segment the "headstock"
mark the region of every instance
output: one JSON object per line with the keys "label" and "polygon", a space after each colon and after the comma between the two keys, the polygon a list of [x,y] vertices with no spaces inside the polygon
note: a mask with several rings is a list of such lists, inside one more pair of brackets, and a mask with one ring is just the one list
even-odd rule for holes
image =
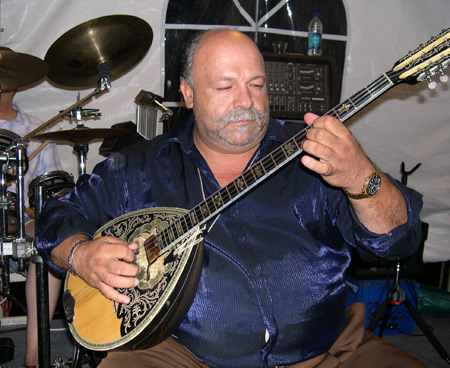
{"label": "headstock", "polygon": [[448,77],[443,71],[450,65],[450,28],[444,30],[438,35],[430,39],[426,44],[422,44],[417,48],[401,59],[397,62],[392,70],[394,78],[397,78],[396,82],[401,83],[403,82],[413,84],[426,80],[428,81],[428,87],[433,90],[436,86],[436,82],[432,80],[432,76],[439,74],[441,82],[448,82]]}

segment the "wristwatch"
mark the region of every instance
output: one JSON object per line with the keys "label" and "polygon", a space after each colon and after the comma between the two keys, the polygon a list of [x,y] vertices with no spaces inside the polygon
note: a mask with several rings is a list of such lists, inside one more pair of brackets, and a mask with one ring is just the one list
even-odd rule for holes
{"label": "wristwatch", "polygon": [[365,180],[362,191],[361,193],[355,194],[348,192],[345,188],[343,189],[349,198],[354,199],[360,199],[369,198],[376,194],[380,188],[381,184],[381,175],[379,170],[374,166],[374,170]]}

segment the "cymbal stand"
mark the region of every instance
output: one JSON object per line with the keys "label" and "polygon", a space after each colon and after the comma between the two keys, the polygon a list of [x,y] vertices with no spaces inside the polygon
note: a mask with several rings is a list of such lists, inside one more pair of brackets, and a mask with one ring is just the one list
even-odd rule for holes
{"label": "cymbal stand", "polygon": [[80,177],[83,174],[87,173],[86,164],[87,159],[87,155],[89,148],[89,147],[88,143],[75,143],[74,145],[74,149],[78,156],[78,173]]}
{"label": "cymbal stand", "polygon": [[[383,333],[391,314],[393,305],[399,305],[404,303],[410,314],[440,356],[450,365],[450,356],[425,322],[420,314],[412,305],[400,285],[400,277],[401,263],[398,259],[396,266],[395,282],[389,291],[385,300],[379,309],[375,311],[366,330],[373,332],[381,320],[382,320],[379,330],[378,336],[382,337]],[[421,164],[419,163],[409,172],[405,171],[404,161],[402,164],[401,168],[402,178],[402,184],[407,185],[407,176],[415,171]]]}
{"label": "cymbal stand", "polygon": [[[78,129],[84,129],[83,118],[96,118],[102,115],[101,114],[98,109],[84,109],[77,107],[76,109],[69,111],[65,116],[72,120],[76,120]],[[86,167],[87,155],[89,148],[88,142],[78,142],[74,144],[74,150],[77,154],[78,158],[78,164],[79,176],[86,173],[87,171]]]}
{"label": "cymbal stand", "polygon": [[107,90],[106,86],[101,88],[98,88],[86,96],[58,114],[29,133],[22,138],[25,142],[38,133],[52,125],[62,118],[69,112],[81,106],[95,96]]}
{"label": "cymbal stand", "polygon": [[[50,367],[50,325],[49,298],[48,275],[48,267],[39,253],[35,250],[32,260],[36,265],[36,298],[38,329],[38,351],[39,367]],[[39,182],[34,189],[35,199],[35,222],[36,230],[42,208],[47,196],[46,188],[44,182]]]}
{"label": "cymbal stand", "polygon": [[28,143],[22,140],[18,140],[16,143],[17,165],[17,212],[19,224],[18,231],[18,237],[16,240],[16,253],[15,255],[17,259],[22,260],[30,258],[32,254],[32,243],[29,237],[28,240],[25,231],[25,208],[24,185],[24,181],[26,157],[26,150]]}
{"label": "cymbal stand", "polygon": [[6,177],[9,166],[10,158],[9,151],[0,152],[1,173],[0,171],[1,201],[1,228],[0,261],[0,266],[2,271],[0,277],[1,285],[3,289],[9,289],[10,285],[9,262],[9,258],[12,254],[13,243],[12,239],[9,235],[8,226],[9,228],[8,217],[9,212],[13,210],[12,206],[7,196],[7,181]]}
{"label": "cymbal stand", "polygon": [[[23,271],[25,268],[25,260],[32,256],[33,248],[31,238],[26,236],[25,229],[24,183],[24,178],[26,162],[26,151],[27,143],[21,140],[17,140],[4,152],[0,155],[1,171],[0,183],[1,187],[2,222],[1,255],[11,256],[18,261],[19,270]],[[16,189],[17,201],[15,205],[17,217],[17,231],[10,234],[8,230],[8,222],[6,212],[8,205],[6,176],[7,172],[10,168],[12,163],[15,163],[17,175],[16,176]],[[2,283],[4,287],[9,287],[9,264],[4,264],[2,268]],[[11,151],[15,151],[15,155],[10,155]]]}

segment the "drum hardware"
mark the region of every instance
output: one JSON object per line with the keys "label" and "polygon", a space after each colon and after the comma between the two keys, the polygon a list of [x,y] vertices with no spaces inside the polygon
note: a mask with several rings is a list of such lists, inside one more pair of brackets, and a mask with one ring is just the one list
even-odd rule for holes
{"label": "drum hardware", "polygon": [[[1,252],[2,256],[10,256],[19,261],[19,271],[24,271],[24,260],[28,259],[32,256],[33,250],[33,244],[32,240],[25,232],[25,218],[24,193],[24,181],[27,143],[19,139],[15,141],[13,145],[7,148],[9,155],[8,163],[3,165],[0,173],[1,195],[1,223],[2,227],[1,240]],[[10,199],[13,195],[7,191],[7,186],[6,173],[10,168],[11,161],[15,162],[15,168],[17,173],[15,177],[16,183],[16,192],[17,200],[12,204]],[[17,218],[15,223],[12,219],[12,210],[16,210]],[[16,225],[15,228],[11,228],[12,224]],[[15,151],[15,156],[10,154]],[[9,277],[6,281],[9,283]]]}
{"label": "drum hardware", "polygon": [[129,131],[125,129],[99,128],[89,128],[84,126],[81,120],[83,112],[80,112],[76,112],[75,116],[79,119],[77,125],[77,127],[71,130],[63,130],[39,134],[33,137],[34,140],[63,142],[67,141],[72,143],[75,151],[78,157],[79,176],[86,173],[86,167],[87,155],[89,148],[89,142],[94,140],[114,137],[124,135],[129,133]]}
{"label": "drum hardware", "polygon": [[[73,175],[66,172],[57,170],[58,171],[51,171],[37,177],[30,182],[29,187],[28,194],[30,206],[33,209],[39,208],[40,201],[44,202],[47,197],[52,198],[60,197],[72,190],[75,184]],[[41,194],[41,189],[38,188],[42,186],[45,191],[45,195]],[[39,190],[36,194],[37,188]],[[41,197],[43,197],[43,201]]]}
{"label": "drum hardware", "polygon": [[[36,251],[33,256],[32,260],[35,264],[36,280],[36,303],[38,319],[37,318],[38,328],[38,361],[40,367],[50,367],[50,320],[49,303],[48,270],[48,266],[44,261],[40,254]],[[47,198],[48,190],[44,179],[45,175],[41,177],[38,177],[33,185],[33,200],[35,215],[35,226],[37,231],[37,225],[39,221],[42,208],[44,203]]]}
{"label": "drum hardware", "polygon": [[[0,240],[1,249],[0,260],[2,267],[2,275],[9,284],[9,264],[4,262],[9,256],[4,257],[3,249],[7,248],[13,257],[21,257],[33,253],[33,259],[36,263],[37,290],[48,290],[48,285],[46,265],[24,233],[24,204],[23,187],[24,165],[26,158],[25,148],[28,141],[69,113],[83,115],[87,110],[80,109],[87,101],[109,89],[111,79],[121,76],[143,58],[151,45],[153,34],[150,26],[140,18],[129,16],[117,15],[99,18],[86,22],[67,32],[51,46],[45,57],[45,62],[9,51],[0,53],[0,65],[2,72],[0,79],[0,91],[14,89],[35,82],[46,75],[50,81],[60,86],[88,88],[96,84],[96,88],[88,95],[26,135],[6,147],[0,157],[0,162],[4,175],[15,159],[17,174],[17,192],[18,234],[16,238],[12,236],[2,236]],[[85,173],[85,161],[89,140],[127,134],[127,130],[120,132],[108,129],[94,130],[83,127],[77,127],[75,134],[72,132],[58,136],[75,143],[75,150],[79,150],[80,162],[80,172]],[[48,295],[44,292],[37,295],[38,307],[39,366],[49,366],[49,355]],[[3,70],[14,70],[14,64],[25,64],[19,73],[3,74]],[[2,194],[7,189],[6,176],[2,176]],[[49,140],[49,137],[41,137],[37,140]],[[23,257],[17,260],[23,264]],[[15,156],[9,153],[16,150]],[[37,187],[44,186],[40,182]],[[51,141],[56,140],[52,136]],[[2,229],[2,234],[6,229]]]}
{"label": "drum hardware", "polygon": [[67,117],[71,120],[81,121],[84,118],[92,118],[90,117],[96,118],[101,116],[101,114],[98,109],[82,109],[81,107],[77,107],[77,108],[67,113],[66,116]]}

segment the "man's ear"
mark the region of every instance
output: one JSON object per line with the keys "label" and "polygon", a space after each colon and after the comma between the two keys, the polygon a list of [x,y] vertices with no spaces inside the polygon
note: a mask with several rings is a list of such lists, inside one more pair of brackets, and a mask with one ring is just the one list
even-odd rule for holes
{"label": "man's ear", "polygon": [[186,107],[190,109],[193,108],[193,88],[183,79],[180,84],[180,89],[184,98]]}

